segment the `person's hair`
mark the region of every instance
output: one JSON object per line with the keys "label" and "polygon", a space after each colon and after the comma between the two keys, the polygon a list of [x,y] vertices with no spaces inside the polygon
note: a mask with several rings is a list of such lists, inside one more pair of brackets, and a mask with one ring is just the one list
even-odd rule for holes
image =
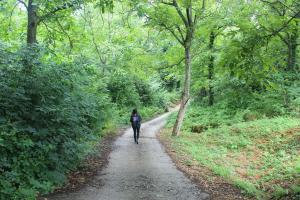
{"label": "person's hair", "polygon": [[132,114],[133,115],[138,113],[137,110],[138,109],[133,109]]}

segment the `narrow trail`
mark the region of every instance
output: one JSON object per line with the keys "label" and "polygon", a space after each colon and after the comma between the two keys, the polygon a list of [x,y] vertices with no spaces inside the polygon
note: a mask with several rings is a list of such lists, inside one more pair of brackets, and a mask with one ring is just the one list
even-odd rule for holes
{"label": "narrow trail", "polygon": [[156,138],[156,133],[165,125],[167,116],[171,113],[167,113],[142,125],[139,142],[139,144],[134,144],[132,129],[127,129],[124,134],[115,141],[113,151],[110,155],[109,162],[106,168],[95,177],[93,181],[79,191],[71,193],[52,196],[49,200],[136,200],[140,199],[147,200],[196,200],[208,199],[209,195],[203,192],[180,171],[176,167],[159,142]]}

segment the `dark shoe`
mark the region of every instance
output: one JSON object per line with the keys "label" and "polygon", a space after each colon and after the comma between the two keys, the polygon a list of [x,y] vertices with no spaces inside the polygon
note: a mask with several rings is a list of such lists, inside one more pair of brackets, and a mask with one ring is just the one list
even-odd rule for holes
{"label": "dark shoe", "polygon": [[135,142],[138,144],[138,141]]}

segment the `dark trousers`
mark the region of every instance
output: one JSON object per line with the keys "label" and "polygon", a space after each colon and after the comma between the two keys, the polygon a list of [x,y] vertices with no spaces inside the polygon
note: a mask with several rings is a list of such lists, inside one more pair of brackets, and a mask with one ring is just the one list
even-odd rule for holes
{"label": "dark trousers", "polygon": [[137,142],[139,138],[140,126],[142,125],[138,124],[132,124],[132,126],[134,134],[134,138],[135,142]]}

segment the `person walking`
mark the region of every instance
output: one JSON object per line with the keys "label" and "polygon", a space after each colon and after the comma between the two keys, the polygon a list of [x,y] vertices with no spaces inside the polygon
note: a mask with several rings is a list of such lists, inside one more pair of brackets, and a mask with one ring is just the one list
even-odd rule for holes
{"label": "person walking", "polygon": [[138,114],[137,109],[133,109],[130,119],[131,124],[133,129],[134,135],[134,140],[137,145],[138,143],[139,136],[141,124],[142,119],[140,115]]}

